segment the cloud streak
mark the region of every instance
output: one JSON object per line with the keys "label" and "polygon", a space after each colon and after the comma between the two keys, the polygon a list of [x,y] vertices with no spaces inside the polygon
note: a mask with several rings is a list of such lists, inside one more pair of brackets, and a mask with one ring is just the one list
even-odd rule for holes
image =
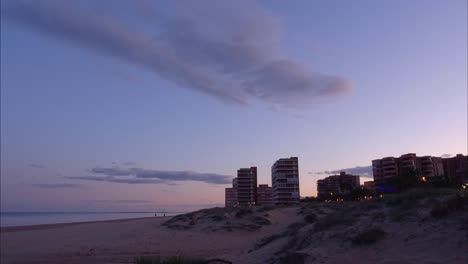
{"label": "cloud streak", "polygon": [[212,184],[230,184],[233,177],[211,173],[202,173],[190,171],[171,171],[151,170],[140,168],[101,167],[91,168],[91,172],[95,174],[91,176],[76,176],[66,177],[69,179],[95,181],[134,184],[162,184],[173,185],[177,182],[190,181],[200,182]]}
{"label": "cloud streak", "polygon": [[153,201],[145,200],[81,200],[81,202],[97,203],[112,204],[150,204],[154,203]]}
{"label": "cloud streak", "polygon": [[37,164],[31,163],[33,164],[29,164],[29,167],[41,169],[45,168],[45,166],[41,164]]}
{"label": "cloud streak", "polygon": [[83,187],[79,184],[60,183],[52,184],[47,184],[43,183],[45,184],[30,184],[33,186],[38,188],[53,189],[64,189],[72,188],[70,189],[79,188]]}
{"label": "cloud streak", "polygon": [[326,175],[338,174],[341,172],[345,172],[350,174],[357,175],[365,177],[373,177],[372,167],[371,165],[369,166],[358,166],[350,168],[341,169],[337,170],[325,171],[313,173],[314,174],[328,174]]}
{"label": "cloud streak", "polygon": [[[150,5],[142,6],[143,2],[125,1],[113,4],[112,8],[98,8],[89,3],[42,0],[44,1],[14,1],[2,9],[2,18],[34,31],[101,54],[140,66],[173,83],[178,86],[195,90],[227,102],[244,105],[256,100],[275,107],[305,107],[327,98],[333,97],[347,93],[351,88],[350,82],[340,77],[311,72],[305,65],[282,54],[280,47],[282,32],[282,28],[277,17],[253,1],[193,1],[183,2],[175,1],[159,6],[157,11]],[[118,9],[127,11],[125,17]]]}

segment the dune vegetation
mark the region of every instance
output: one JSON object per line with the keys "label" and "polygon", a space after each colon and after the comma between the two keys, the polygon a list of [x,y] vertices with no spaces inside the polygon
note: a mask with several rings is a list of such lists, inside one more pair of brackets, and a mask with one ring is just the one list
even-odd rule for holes
{"label": "dune vegetation", "polygon": [[[260,238],[245,254],[234,259],[232,263],[254,263],[261,260],[261,263],[339,263],[344,260],[343,256],[350,258],[356,257],[360,254],[368,254],[370,258],[380,258],[375,255],[378,250],[385,252],[396,252],[407,243],[420,250],[439,249],[437,239],[445,238],[454,240],[460,247],[463,242],[463,233],[467,219],[468,199],[467,192],[459,189],[441,188],[415,188],[404,192],[384,195],[360,201],[336,202],[304,201],[294,207],[296,221],[282,229]],[[270,214],[285,207],[252,208],[216,208],[203,210],[175,217],[163,223],[166,228],[180,230],[197,229],[210,232],[255,232],[271,224]],[[452,256],[457,257],[459,252],[452,252]],[[399,258],[396,256],[385,256],[390,259]],[[446,255],[442,254],[439,259],[444,260]],[[425,254],[435,254],[436,250]],[[387,246],[392,244],[394,249]]]}

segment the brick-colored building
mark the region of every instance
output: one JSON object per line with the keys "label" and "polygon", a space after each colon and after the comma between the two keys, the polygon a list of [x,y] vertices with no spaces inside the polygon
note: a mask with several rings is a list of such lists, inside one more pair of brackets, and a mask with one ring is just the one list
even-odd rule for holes
{"label": "brick-colored building", "polygon": [[273,165],[271,170],[272,176],[272,200],[275,205],[282,204],[287,204],[299,202],[300,198],[299,185],[298,157],[292,157],[290,158],[285,158],[277,160]]}
{"label": "brick-colored building", "polygon": [[373,191],[371,190],[375,190],[375,185],[374,181],[367,181],[363,183],[363,187],[367,189]]}
{"label": "brick-colored building", "polygon": [[383,183],[387,180],[399,176],[404,175],[405,171],[413,170],[417,172],[419,176],[430,177],[444,176],[444,170],[443,165],[442,158],[438,157],[427,156],[419,157],[414,153],[410,153],[397,157],[386,157],[381,159],[377,159],[372,161],[373,174],[374,181],[377,186]]}
{"label": "brick-colored building", "polygon": [[339,175],[333,175],[317,181],[317,192],[319,197],[331,196],[336,195],[348,193],[353,190],[360,187],[360,177],[355,175],[346,174],[346,173],[341,171]]}
{"label": "brick-colored building", "polygon": [[232,187],[230,188],[226,188],[225,191],[225,207],[234,207],[238,206],[237,195],[237,178],[234,178],[232,181]]}
{"label": "brick-colored building", "polygon": [[468,183],[468,156],[464,156],[463,154],[457,154],[455,157],[447,158],[442,159],[443,164],[444,168],[444,175],[447,176],[451,183],[458,185]]}
{"label": "brick-colored building", "polygon": [[249,168],[242,168],[237,171],[237,201],[240,206],[253,206],[257,204],[257,167],[251,167]]}
{"label": "brick-colored building", "polygon": [[258,186],[257,193],[257,205],[261,206],[262,205],[272,205],[272,187],[269,187],[268,184],[261,184]]}
{"label": "brick-colored building", "polygon": [[225,207],[233,207],[237,206],[237,189],[231,188],[225,188]]}

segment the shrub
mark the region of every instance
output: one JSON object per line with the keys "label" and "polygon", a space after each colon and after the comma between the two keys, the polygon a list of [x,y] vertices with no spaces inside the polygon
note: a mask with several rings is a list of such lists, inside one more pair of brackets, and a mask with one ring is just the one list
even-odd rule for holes
{"label": "shrub", "polygon": [[238,210],[235,215],[237,218],[241,218],[246,215],[252,214],[254,212],[250,209],[244,208],[242,208]]}
{"label": "shrub", "polygon": [[356,245],[366,245],[373,244],[382,239],[385,237],[385,231],[382,229],[378,227],[373,227],[362,232],[355,236],[351,239],[351,242]]}
{"label": "shrub", "polygon": [[451,195],[456,195],[460,192],[458,190],[451,188],[436,188],[438,189],[430,188],[414,188],[401,193],[393,194],[387,194],[384,199],[386,202],[386,204],[391,206],[398,205],[406,201],[412,201],[416,202],[418,200],[429,198],[441,197]]}
{"label": "shrub", "polygon": [[391,212],[390,217],[392,221],[400,222],[401,221],[405,220],[409,216],[410,212],[406,210],[395,210]]}
{"label": "shrub", "polygon": [[214,221],[218,222],[223,220],[226,218],[222,215],[215,215],[211,216],[211,219]]}
{"label": "shrub", "polygon": [[315,210],[317,214],[326,214],[325,211],[324,211],[320,208],[316,208]]}
{"label": "shrub", "polygon": [[262,225],[271,225],[271,221],[266,218],[260,216],[256,216],[253,220],[255,224]]}
{"label": "shrub", "polygon": [[274,207],[276,206],[270,206],[264,205],[266,206],[261,206],[257,207],[257,212],[265,212],[270,211],[276,208]]}
{"label": "shrub", "polygon": [[296,235],[301,228],[304,227],[305,224],[300,222],[295,222],[297,223],[293,223],[288,226],[285,232],[288,236],[291,235]]}
{"label": "shrub", "polygon": [[335,226],[344,225],[350,225],[354,223],[356,216],[352,214],[350,214],[347,209],[346,211],[341,211],[334,213],[328,215],[317,221],[314,227],[315,231],[321,231],[329,229]]}
{"label": "shrub", "polygon": [[375,221],[377,221],[384,220],[386,216],[384,212],[380,211],[379,212],[375,212],[371,215],[371,219]]}
{"label": "shrub", "polygon": [[159,256],[143,256],[135,258],[134,263],[137,264],[203,264],[208,262],[202,260],[196,259],[187,259],[180,256],[168,257],[170,258],[163,259]]}
{"label": "shrub", "polygon": [[280,264],[301,264],[305,263],[305,258],[306,260],[307,255],[303,253],[292,252],[288,252],[281,258],[280,259]]}
{"label": "shrub", "polygon": [[381,205],[380,201],[376,199],[371,199],[373,200],[364,201],[360,202],[359,206],[365,211],[371,211],[379,208]]}
{"label": "shrub", "polygon": [[453,211],[462,210],[464,207],[465,200],[462,196],[458,195],[456,195],[447,199],[445,202],[447,206],[448,210]]}
{"label": "shrub", "polygon": [[232,228],[236,230],[247,231],[255,231],[261,228],[261,226],[257,224],[250,224],[238,223],[240,224],[235,224],[231,226]]}
{"label": "shrub", "polygon": [[314,213],[311,213],[307,214],[304,218],[304,220],[308,223],[314,223],[316,221],[317,217]]}
{"label": "shrub", "polygon": [[435,204],[434,204],[430,212],[433,217],[438,218],[442,218],[447,217],[449,212],[448,207],[441,203],[437,203]]}
{"label": "shrub", "polygon": [[412,199],[408,198],[409,199],[402,199],[399,203],[398,201],[397,206],[394,206],[394,207],[390,213],[391,220],[396,221],[401,221],[405,219],[409,216],[417,212],[418,211],[412,209],[415,209],[419,203],[420,202],[416,199]]}
{"label": "shrub", "polygon": [[255,248],[254,249],[256,250],[263,247],[268,244],[278,239],[282,238],[286,236],[286,235],[284,232],[279,234],[275,234],[268,236],[264,237],[259,241],[255,244]]}
{"label": "shrub", "polygon": [[301,215],[305,213],[305,207],[304,209],[303,207],[299,209],[296,214],[299,215]]}
{"label": "shrub", "polygon": [[296,222],[296,223],[291,224],[287,227],[285,231],[262,238],[259,242],[256,243],[254,250],[256,250],[278,239],[284,238],[292,236],[296,236],[301,228],[306,224],[300,222]]}
{"label": "shrub", "polygon": [[450,212],[455,211],[461,210],[465,207],[466,199],[463,197],[459,195],[454,195],[456,196],[452,196],[441,202],[436,202],[432,207],[430,212],[433,217],[438,218],[443,218],[448,216]]}
{"label": "shrub", "polygon": [[207,260],[195,259],[187,259],[180,256],[168,257],[170,258],[162,259],[161,257],[157,256],[142,256],[134,259],[134,263],[137,264],[216,264],[223,263],[228,264],[232,264],[232,262],[222,259],[211,259]]}
{"label": "shrub", "polygon": [[185,215],[178,215],[168,220],[161,224],[164,226],[168,226],[173,224],[177,222],[181,222],[189,221],[191,214],[190,216],[187,214],[183,214]]}

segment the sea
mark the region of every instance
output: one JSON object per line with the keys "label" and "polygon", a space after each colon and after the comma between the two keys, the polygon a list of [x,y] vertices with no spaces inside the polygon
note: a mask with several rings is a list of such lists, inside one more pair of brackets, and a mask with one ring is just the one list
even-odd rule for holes
{"label": "sea", "polygon": [[98,221],[111,220],[126,219],[148,217],[174,216],[182,213],[168,212],[95,212],[0,212],[0,226],[3,227],[22,226],[46,224],[69,223],[79,222]]}

